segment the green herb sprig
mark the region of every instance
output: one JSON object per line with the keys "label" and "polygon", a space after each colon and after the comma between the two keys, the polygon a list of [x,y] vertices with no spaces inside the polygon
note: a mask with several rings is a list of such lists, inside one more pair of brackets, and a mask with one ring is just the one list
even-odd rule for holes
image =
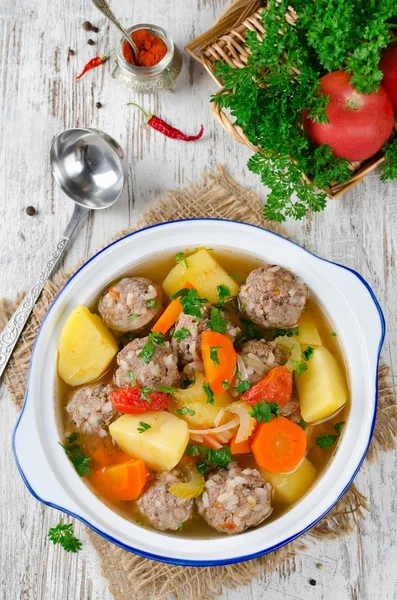
{"label": "green herb sprig", "polygon": [[335,442],[341,435],[341,430],[345,422],[337,422],[333,427],[335,434],[327,433],[321,436],[316,438],[315,441],[318,446],[323,449],[327,449],[332,446]]}
{"label": "green herb sprig", "polygon": [[48,536],[51,542],[55,545],[60,544],[65,551],[75,553],[81,549],[82,545],[79,539],[74,536],[74,531],[72,523],[68,524],[64,523],[61,518],[59,522],[55,527],[49,529]]}
{"label": "green herb sprig", "polygon": [[66,455],[70,461],[73,465],[80,477],[86,476],[90,474],[90,466],[91,458],[86,456],[77,442],[79,435],[75,431],[65,439],[64,443],[59,443],[64,450]]}

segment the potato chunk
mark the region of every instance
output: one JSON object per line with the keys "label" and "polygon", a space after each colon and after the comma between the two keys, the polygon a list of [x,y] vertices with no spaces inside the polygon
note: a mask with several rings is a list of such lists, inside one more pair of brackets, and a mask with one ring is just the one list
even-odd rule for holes
{"label": "potato chunk", "polygon": [[[187,422],[165,411],[150,411],[140,415],[126,414],[120,417],[109,426],[110,434],[119,447],[129,456],[142,459],[148,467],[156,471],[167,471],[173,469],[179,462],[186,448],[189,438]],[[142,432],[141,422],[151,426]]]}
{"label": "potato chunk", "polygon": [[118,350],[118,346],[113,336],[103,323],[99,316],[92,314],[85,306],[78,306],[70,314],[64,326],[60,337],[58,357],[58,372],[61,378],[69,385],[76,386],[88,383],[100,377],[107,369]]}
{"label": "potato chunk", "polygon": [[173,394],[173,398],[170,405],[170,410],[174,413],[178,410],[182,410],[186,408],[195,413],[191,414],[187,411],[183,411],[187,414],[180,415],[189,425],[192,429],[213,427],[215,419],[221,408],[229,405],[232,401],[232,397],[226,392],[214,398],[214,405],[207,402],[208,398],[203,388],[205,381],[204,374],[197,372],[195,384],[187,389],[179,389]]}
{"label": "potato chunk", "polygon": [[180,290],[187,281],[195,287],[201,297],[207,298],[210,303],[215,304],[218,302],[218,294],[217,287],[223,284],[229,289],[231,296],[236,296],[239,290],[239,286],[233,278],[229,276],[225,270],[219,264],[206,249],[201,249],[186,258],[187,268],[184,260],[179,262],[169,273],[163,283],[163,288],[167,295],[169,296]]}
{"label": "potato chunk", "polygon": [[312,317],[309,312],[303,312],[298,322],[298,327],[299,331],[298,340],[301,345],[304,346],[310,345],[311,346],[318,345],[322,345],[322,341],[316,325]]}
{"label": "potato chunk", "polygon": [[265,480],[271,484],[275,490],[274,495],[274,502],[280,504],[292,504],[296,502],[309,490],[316,478],[316,469],[306,457],[299,467],[291,473],[270,473],[260,468],[260,471]]}
{"label": "potato chunk", "polygon": [[303,419],[307,422],[312,423],[322,420],[332,415],[346,403],[348,396],[348,391],[344,376],[341,369],[336,360],[329,350],[323,346],[313,346],[315,350],[313,355],[307,363],[307,370],[295,378],[300,404],[300,408]]}

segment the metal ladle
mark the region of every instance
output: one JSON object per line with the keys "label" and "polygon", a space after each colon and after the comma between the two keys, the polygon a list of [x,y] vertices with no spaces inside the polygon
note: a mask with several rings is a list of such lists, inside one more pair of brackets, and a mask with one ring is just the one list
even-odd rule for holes
{"label": "metal ladle", "polygon": [[0,335],[0,378],[3,373],[14,348],[30,314],[46,282],[55,271],[78,224],[92,210],[104,209],[111,206],[119,199],[125,183],[124,154],[118,143],[105,133],[89,128],[75,128],[65,130],[54,139],[50,153],[50,160],[54,178],[65,194],[75,202],[73,214],[61,238],[56,245],[49,260]]}
{"label": "metal ladle", "polygon": [[106,17],[115,25],[131,47],[134,55],[135,63],[137,63],[137,58],[139,51],[138,47],[136,45],[133,41],[130,34],[123,28],[119,21],[114,14],[112,10],[106,0],[92,0],[95,7]]}

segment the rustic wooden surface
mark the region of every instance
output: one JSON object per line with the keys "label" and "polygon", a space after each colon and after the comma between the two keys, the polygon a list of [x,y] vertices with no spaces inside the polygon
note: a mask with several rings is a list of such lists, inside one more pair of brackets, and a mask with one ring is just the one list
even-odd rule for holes
{"label": "rustic wooden surface", "polygon": [[[19,290],[27,287],[46,258],[70,215],[72,206],[54,185],[49,168],[49,150],[52,137],[66,127],[84,124],[105,130],[119,140],[127,152],[130,167],[126,194],[115,207],[93,216],[79,229],[65,263],[72,265],[104,243],[112,234],[132,223],[145,208],[167,188],[178,188],[199,177],[204,168],[223,162],[238,182],[256,190],[264,199],[265,191],[245,166],[250,151],[234,142],[212,121],[207,98],[216,89],[207,74],[184,54],[184,65],[176,93],[140,99],[148,110],[170,118],[173,124],[194,133],[202,122],[207,130],[202,142],[188,145],[167,140],[145,127],[139,112],[124,105],[137,97],[118,86],[110,76],[110,64],[78,82],[73,79],[78,69],[95,53],[104,53],[113,46],[118,36],[88,2],[2,0],[0,42],[2,117],[0,123],[0,196],[1,202],[0,239],[1,294],[11,297]],[[354,535],[334,542],[320,542],[280,571],[239,590],[225,592],[223,600],[298,599],[335,600],[395,600],[397,596],[397,506],[395,496],[397,481],[397,454],[389,454],[373,465],[363,468],[356,479],[360,488],[368,495],[371,510]],[[76,531],[85,546],[78,555],[69,555],[46,541],[47,529],[57,523],[60,514],[37,503],[28,493],[16,470],[11,451],[11,435],[18,414],[3,388],[0,406],[1,441],[0,464],[1,533],[0,538],[0,599],[5,600],[107,600],[111,598],[96,555],[88,541],[84,527],[76,523]],[[326,212],[286,226],[294,239],[315,253],[359,270],[372,285],[382,305],[388,325],[384,355],[397,373],[396,238],[397,214],[396,183],[380,184],[377,173],[372,173],[367,180],[327,207]],[[165,26],[180,47],[210,26],[228,0],[209,0],[136,3],[121,0],[113,5],[125,24],[152,22]],[[80,26],[87,18],[100,27],[100,34],[87,34]],[[23,210],[31,204],[39,211],[35,217],[28,217]],[[89,36],[98,42],[95,46],[87,46]],[[310,578],[318,580],[316,588],[309,585]],[[104,105],[100,110],[94,106],[98,100]],[[68,59],[68,48],[77,53]]]}

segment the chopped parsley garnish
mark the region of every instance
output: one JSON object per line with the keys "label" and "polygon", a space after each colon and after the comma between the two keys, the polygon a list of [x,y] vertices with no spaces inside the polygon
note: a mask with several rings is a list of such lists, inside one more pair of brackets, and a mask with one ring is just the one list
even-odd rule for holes
{"label": "chopped parsley garnish", "polygon": [[285,337],[299,336],[299,329],[297,326],[296,328],[288,329],[283,329],[279,328],[275,329],[273,334],[274,338],[287,336]]}
{"label": "chopped parsley garnish", "polygon": [[183,522],[180,522],[178,527],[177,531],[180,532],[183,530],[184,524]]}
{"label": "chopped parsley garnish", "polygon": [[137,429],[138,432],[141,433],[145,432],[146,431],[151,428],[151,425],[142,421],[139,422],[139,426]]}
{"label": "chopped parsley garnish", "polygon": [[131,320],[138,318],[139,316],[141,316],[136,313],[131,313],[133,314],[130,314],[128,318]]}
{"label": "chopped parsley garnish", "polygon": [[174,394],[177,390],[177,388],[173,387],[161,386],[163,385],[158,385],[156,388],[157,391],[170,394]]}
{"label": "chopped parsley garnish", "polygon": [[244,337],[240,341],[248,339],[257,339],[255,340],[263,339],[263,334],[254,326],[253,322],[248,319],[244,318],[240,318],[240,322],[245,325],[246,329],[246,332]]}
{"label": "chopped parsley garnish", "polygon": [[137,356],[142,359],[145,364],[149,364],[155,352],[155,345],[164,345],[164,338],[163,334],[157,332],[153,332],[148,335],[147,342]]}
{"label": "chopped parsley garnish", "polygon": [[336,440],[340,437],[341,429],[346,422],[337,422],[333,427],[335,434],[327,433],[315,439],[316,444],[323,449],[327,449],[334,444]]}
{"label": "chopped parsley garnish", "polygon": [[220,307],[223,307],[225,303],[226,299],[231,297],[231,293],[229,288],[225,285],[221,284],[217,286],[218,297],[218,301],[217,305]]}
{"label": "chopped parsley garnish", "polygon": [[308,369],[306,362],[300,362],[296,360],[292,359],[290,359],[291,362],[295,369],[295,372],[297,376],[299,376]]}
{"label": "chopped parsley garnish", "polygon": [[82,543],[74,535],[73,523],[67,524],[63,523],[61,518],[59,522],[55,527],[51,528],[48,533],[48,537],[53,544],[60,544],[66,552],[71,552],[75,553],[82,548]]}
{"label": "chopped parsley garnish", "polygon": [[127,373],[127,377],[132,380],[136,380],[135,379],[134,373],[130,370],[128,370]]}
{"label": "chopped parsley garnish", "polygon": [[197,412],[185,406],[181,409],[177,409],[175,412],[176,414],[181,415],[187,415],[194,416],[196,413]]}
{"label": "chopped parsley garnish", "polygon": [[78,438],[78,434],[74,432],[66,438],[64,443],[59,443],[64,450],[68,458],[75,468],[80,477],[89,475],[91,471],[90,466],[91,458],[86,456],[82,450],[77,442]]}
{"label": "chopped parsley garnish", "polygon": [[210,318],[208,321],[208,327],[214,332],[225,333],[227,328],[227,320],[222,317],[221,311],[217,308],[212,308],[211,311]]}
{"label": "chopped parsley garnish", "polygon": [[200,445],[198,446],[199,454],[203,458],[197,462],[197,470],[202,474],[206,473],[215,467],[224,467],[232,461],[232,459],[229,446],[226,445],[218,450]]}
{"label": "chopped parsley garnish", "polygon": [[251,388],[251,384],[247,381],[240,381],[238,385],[237,386],[233,388],[233,391],[237,393],[242,393],[250,389]]}
{"label": "chopped parsley garnish", "polygon": [[310,360],[310,359],[313,355],[315,351],[315,350],[313,347],[309,346],[302,352],[302,356],[306,362],[307,361]]}
{"label": "chopped parsley garnish", "polygon": [[199,450],[197,445],[195,445],[188,443],[185,450],[185,454],[187,454],[192,457],[199,456]]}
{"label": "chopped parsley garnish", "polygon": [[222,346],[211,346],[210,349],[210,358],[213,362],[216,365],[220,365],[220,359],[219,361],[217,350],[222,348],[220,347]]}
{"label": "chopped parsley garnish", "polygon": [[152,394],[153,393],[153,389],[148,387],[143,387],[141,388],[140,389],[140,396],[139,400],[145,401],[151,403],[152,401],[148,396],[148,394]]}
{"label": "chopped parsley garnish", "polygon": [[175,255],[175,259],[177,263],[183,262],[186,269],[189,266],[185,257],[185,256],[184,252],[180,252]]}
{"label": "chopped parsley garnish", "polygon": [[195,379],[190,379],[186,373],[183,373],[180,383],[181,390],[182,389],[187,389],[193,385],[195,383]]}
{"label": "chopped parsley garnish", "polygon": [[144,527],[145,526],[143,521],[138,519],[134,521],[136,522],[135,523],[140,526]]}
{"label": "chopped parsley garnish", "polygon": [[207,403],[214,404],[214,394],[209,385],[207,382],[205,382],[202,387],[207,397]]}
{"label": "chopped parsley garnish", "polygon": [[253,417],[260,423],[267,422],[271,421],[272,417],[276,415],[277,419],[280,415],[280,407],[278,403],[259,402],[254,404],[254,408],[250,411],[249,415]]}
{"label": "chopped parsley garnish", "polygon": [[306,424],[304,420],[300,420],[297,424],[304,430],[306,430]]}
{"label": "chopped parsley garnish", "polygon": [[207,304],[209,300],[200,297],[196,289],[191,289],[183,288],[169,297],[172,299],[180,298],[180,302],[183,308],[183,313],[194,316],[198,318],[202,317],[203,308],[203,304]]}
{"label": "chopped parsley garnish", "polygon": [[331,337],[337,337],[337,333],[336,332],[332,332],[328,335]]}
{"label": "chopped parsley garnish", "polygon": [[191,335],[191,333],[188,329],[183,327],[183,328],[178,329],[173,332],[172,337],[179,343],[183,341],[183,340]]}
{"label": "chopped parsley garnish", "polygon": [[245,283],[245,279],[240,276],[240,275],[232,273],[229,273],[227,274],[238,282],[242,284]]}
{"label": "chopped parsley garnish", "polygon": [[225,380],[223,381],[222,382],[222,388],[226,390],[230,387],[230,383],[226,380]]}
{"label": "chopped parsley garnish", "polygon": [[161,303],[159,302],[158,298],[153,298],[145,301],[147,307],[151,309],[156,309],[161,307]]}

